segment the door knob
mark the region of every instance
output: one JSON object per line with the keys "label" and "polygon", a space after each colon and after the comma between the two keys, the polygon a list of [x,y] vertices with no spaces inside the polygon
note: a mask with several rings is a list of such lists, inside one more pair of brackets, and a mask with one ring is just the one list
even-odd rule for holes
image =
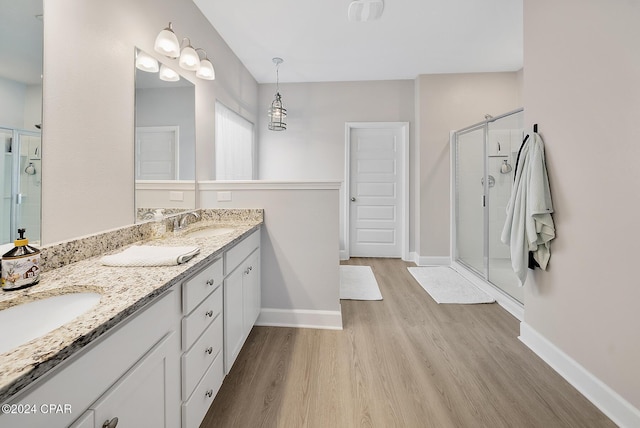
{"label": "door knob", "polygon": [[111,421],[107,420],[105,421],[102,426],[104,428],[115,428],[118,424],[118,418],[116,417],[110,420]]}
{"label": "door knob", "polygon": [[351,201],[354,202],[356,201],[356,198],[355,197],[351,197]]}

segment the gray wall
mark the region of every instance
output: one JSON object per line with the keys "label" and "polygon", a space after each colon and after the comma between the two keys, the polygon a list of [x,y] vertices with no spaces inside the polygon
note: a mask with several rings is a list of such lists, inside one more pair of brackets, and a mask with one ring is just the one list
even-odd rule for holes
{"label": "gray wall", "polygon": [[[345,162],[345,123],[374,121],[387,122],[410,122],[409,137],[410,156],[414,156],[414,133],[412,126],[415,117],[413,96],[415,83],[411,80],[337,82],[280,84],[280,92],[288,112],[286,132],[274,132],[267,129],[268,118],[266,114],[259,116],[259,178],[265,180],[306,180],[313,179],[344,180]],[[259,89],[259,103],[266,110],[273,99],[276,85],[262,84]],[[411,171],[410,187],[413,192],[415,171]],[[343,213],[344,193],[340,194],[340,213]],[[344,236],[342,220],[340,236]],[[342,241],[341,249],[345,248]]]}
{"label": "gray wall", "polygon": [[[206,81],[196,78],[193,72],[180,71],[196,84],[196,101],[197,179],[214,178],[214,108],[216,99],[254,122],[257,103],[257,83],[191,0],[175,0],[170,2],[114,0],[107,2],[76,0],[60,0],[44,3],[44,71],[43,202],[43,242],[49,243],[134,223],[134,50],[136,46],[153,55],[153,46],[156,35],[171,21],[178,37],[190,37],[193,44],[206,50],[216,69],[216,81]],[[161,59],[178,71],[177,60]],[[77,61],[80,52],[83,60]]]}
{"label": "gray wall", "polygon": [[486,73],[423,75],[419,76],[417,94],[420,104],[420,108],[418,117],[420,154],[419,218],[420,242],[417,246],[419,255],[428,263],[429,259],[450,255],[450,156],[449,147],[450,131],[460,129],[484,120],[485,114],[498,115],[521,107],[520,91],[516,72],[510,73]]}
{"label": "gray wall", "polygon": [[637,123],[640,116],[640,51],[637,44],[640,39],[640,3],[634,1],[568,0],[560,2],[552,0],[525,0],[524,21],[525,64],[524,81],[525,126],[537,123],[545,143],[548,170],[555,211],[554,217],[558,237],[552,243],[552,253],[548,272],[536,271],[525,291],[525,322],[634,406],[640,410],[640,341],[639,337],[640,317],[640,289],[637,270],[640,234],[638,227],[640,176],[640,128]]}

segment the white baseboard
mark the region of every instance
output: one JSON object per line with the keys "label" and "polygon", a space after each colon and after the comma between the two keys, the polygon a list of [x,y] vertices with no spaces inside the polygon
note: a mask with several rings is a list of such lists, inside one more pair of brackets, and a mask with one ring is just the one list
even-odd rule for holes
{"label": "white baseboard", "polygon": [[350,259],[349,255],[346,251],[341,249],[339,252],[339,256],[340,260],[348,260]]}
{"label": "white baseboard", "polygon": [[447,256],[427,256],[423,257],[419,256],[419,254],[415,252],[411,252],[409,255],[409,261],[413,261],[416,265],[421,266],[447,266],[451,264],[451,259]]}
{"label": "white baseboard", "polygon": [[262,326],[288,327],[342,330],[342,318],[341,311],[303,310],[290,310],[262,308],[258,319],[255,325]]}
{"label": "white baseboard", "polygon": [[519,339],[589,400],[615,423],[623,428],[640,427],[640,411],[600,380],[530,326],[524,322],[521,322]]}

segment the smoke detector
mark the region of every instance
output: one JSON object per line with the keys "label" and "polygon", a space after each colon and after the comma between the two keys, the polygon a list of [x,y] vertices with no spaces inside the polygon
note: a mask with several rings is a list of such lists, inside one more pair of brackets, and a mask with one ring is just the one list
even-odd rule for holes
{"label": "smoke detector", "polygon": [[370,21],[379,19],[382,14],[384,7],[383,0],[354,0],[349,4],[348,13],[348,17],[349,21]]}

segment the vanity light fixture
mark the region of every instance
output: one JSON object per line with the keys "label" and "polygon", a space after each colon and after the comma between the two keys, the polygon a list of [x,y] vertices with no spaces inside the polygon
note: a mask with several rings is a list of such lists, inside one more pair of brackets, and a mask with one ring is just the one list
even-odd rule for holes
{"label": "vanity light fixture", "polygon": [[200,66],[200,60],[198,55],[195,49],[191,45],[189,38],[183,38],[183,42],[185,40],[187,41],[187,45],[181,50],[179,62],[180,67],[186,70],[193,71],[197,71]]}
{"label": "vanity light fixture", "polygon": [[197,71],[196,74],[197,77],[207,80],[215,80],[215,71],[211,62],[208,58],[206,52],[201,48],[195,48],[196,52],[201,51],[204,53],[204,59],[200,60],[200,66]]}
{"label": "vanity light fixture", "polygon": [[180,44],[177,37],[173,31],[171,21],[168,26],[160,32],[156,38],[154,46],[155,51],[161,54],[170,58],[178,58],[180,55]]}
{"label": "vanity light fixture", "polygon": [[281,131],[286,130],[286,124],[284,121],[287,115],[287,110],[283,106],[280,93],[279,95],[279,67],[283,60],[284,59],[276,57],[272,59],[273,63],[276,64],[276,94],[274,99],[268,112],[269,120],[268,129],[274,131]]}
{"label": "vanity light fixture", "polygon": [[[159,53],[169,58],[175,59],[179,58],[179,66],[183,69],[196,72],[196,76],[202,79],[211,80],[215,80],[215,72],[213,66],[206,53],[203,48],[194,48],[189,38],[185,36],[180,43],[172,28],[172,23],[169,21],[169,25],[158,34],[155,41],[154,49]],[[161,79],[169,81],[178,81],[179,77],[176,72],[167,68],[163,78],[162,68],[160,69],[161,73]],[[204,58],[201,60],[197,50],[201,50],[204,54]]]}
{"label": "vanity light fixture", "polygon": [[180,80],[180,77],[178,73],[174,70],[162,64],[160,68],[159,78],[164,81],[174,82]]}
{"label": "vanity light fixture", "polygon": [[146,53],[139,50],[137,50],[136,57],[135,65],[137,69],[147,72],[154,72],[152,73],[158,72],[159,68],[158,61]]}

